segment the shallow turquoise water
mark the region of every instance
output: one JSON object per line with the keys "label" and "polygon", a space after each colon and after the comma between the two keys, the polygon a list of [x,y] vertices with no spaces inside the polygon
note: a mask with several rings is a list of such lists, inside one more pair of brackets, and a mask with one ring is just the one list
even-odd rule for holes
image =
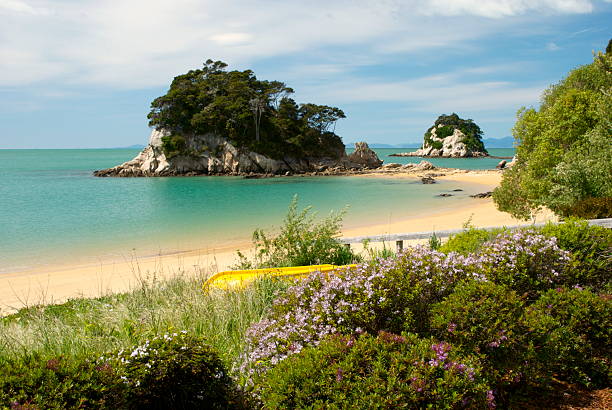
{"label": "shallow turquoise water", "polygon": [[[415,181],[351,177],[289,177],[253,180],[231,177],[125,178],[97,178],[92,176],[92,170],[113,166],[134,157],[139,150],[115,149],[90,150],[0,150],[0,273],[63,262],[88,262],[115,257],[120,258],[133,252],[143,255],[221,245],[247,239],[256,227],[268,228],[279,225],[292,197],[297,194],[302,205],[313,205],[320,215],[351,206],[344,223],[347,227],[378,223],[389,223],[434,209],[451,207],[458,202],[469,200],[466,195],[480,191],[478,186],[462,186],[465,190],[450,198],[437,198],[435,194],[457,188],[456,184],[443,182],[433,185],[423,185]],[[495,166],[474,159],[432,160],[436,165],[444,165],[439,161],[451,161],[450,165],[460,168],[479,169]],[[386,154],[399,150],[377,150],[386,162],[419,162],[417,158],[384,158]]]}

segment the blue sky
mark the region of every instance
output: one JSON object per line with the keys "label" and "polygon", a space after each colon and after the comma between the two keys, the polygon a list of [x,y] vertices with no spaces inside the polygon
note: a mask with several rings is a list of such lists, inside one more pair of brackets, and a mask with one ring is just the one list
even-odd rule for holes
{"label": "blue sky", "polygon": [[336,131],[346,143],[363,140],[373,143],[416,143],[439,114],[455,112],[478,123],[488,139],[510,135],[518,107],[537,106],[542,89],[562,78],[571,68],[592,62],[592,51],[604,49],[612,34],[612,0],[377,0],[296,1],[292,0],[229,1],[165,0],[0,0],[0,148],[64,148],[115,147],[146,143],[149,132],[146,116],[152,99],[165,93],[173,76],[198,67],[208,58],[223,60],[233,69],[252,68],[260,79],[284,81],[296,90],[296,101],[339,106],[348,116],[339,122]]}

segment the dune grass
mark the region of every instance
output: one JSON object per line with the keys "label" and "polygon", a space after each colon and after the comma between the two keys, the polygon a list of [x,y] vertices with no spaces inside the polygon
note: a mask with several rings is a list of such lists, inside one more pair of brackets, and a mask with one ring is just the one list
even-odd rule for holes
{"label": "dune grass", "polygon": [[206,277],[180,275],[169,280],[145,282],[131,292],[90,299],[73,299],[63,304],[31,307],[0,319],[0,361],[34,355],[42,357],[70,356],[75,357],[97,357],[105,352],[129,347],[161,334],[187,330],[191,335],[204,336],[211,346],[217,350],[229,369],[237,371],[244,341],[244,333],[249,325],[261,319],[278,292],[289,285],[283,282],[263,278],[244,290],[203,292],[201,285]]}

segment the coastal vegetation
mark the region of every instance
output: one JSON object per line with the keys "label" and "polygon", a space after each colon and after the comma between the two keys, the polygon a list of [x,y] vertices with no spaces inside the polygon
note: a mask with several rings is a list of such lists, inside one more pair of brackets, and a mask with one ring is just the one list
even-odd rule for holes
{"label": "coastal vegetation", "polygon": [[336,121],[346,116],[340,108],[309,103],[298,104],[290,97],[294,90],[281,81],[258,80],[252,70],[237,71],[227,71],[227,64],[220,61],[207,60],[201,69],[192,70],[174,78],[167,93],[153,100],[148,118],[150,126],[171,132],[162,138],[165,154],[170,158],[177,155],[190,155],[187,142],[191,137],[212,133],[228,140],[236,147],[263,154],[276,159],[291,156],[295,158],[328,156],[335,157],[344,152],[344,146],[339,136],[334,133]]}
{"label": "coastal vegetation", "polygon": [[563,80],[551,86],[543,93],[539,110],[532,108],[522,108],[518,113],[518,118],[513,130],[514,137],[517,143],[517,155],[515,165],[504,173],[501,184],[492,194],[499,209],[520,218],[527,219],[537,210],[546,207],[563,216],[575,216],[587,218],[600,218],[612,216],[612,123],[612,55],[608,44],[608,52],[595,54],[593,63],[573,69]]}
{"label": "coastal vegetation", "polygon": [[[397,254],[385,251],[383,256],[359,255],[364,260],[354,269],[344,269],[332,275],[315,274],[295,283],[260,279],[247,289],[202,292],[203,277],[180,276],[169,280],[146,280],[132,292],[93,299],[75,299],[60,305],[32,306],[0,320],[0,408],[184,408],[204,403],[213,408],[269,408],[339,406],[391,408],[400,403],[412,407],[466,408],[516,405],[527,398],[542,397],[565,382],[591,389],[609,385],[610,336],[612,309],[609,278],[612,231],[574,220],[557,225],[491,233],[471,228],[440,245],[410,247]],[[306,210],[300,212],[294,199],[279,237],[266,237],[265,253],[257,262],[269,265],[310,260],[320,263],[333,262],[334,253],[319,252],[314,243],[338,244],[339,215],[316,222]],[[314,232],[305,243],[292,237],[295,226]]]}

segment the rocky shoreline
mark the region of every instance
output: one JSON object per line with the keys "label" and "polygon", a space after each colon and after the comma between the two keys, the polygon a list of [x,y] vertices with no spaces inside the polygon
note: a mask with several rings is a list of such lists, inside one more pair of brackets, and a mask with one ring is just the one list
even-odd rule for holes
{"label": "rocky shoreline", "polygon": [[[354,152],[348,155],[343,151],[334,158],[329,157],[309,158],[298,160],[291,158],[273,159],[257,153],[237,149],[225,139],[212,135],[200,136],[191,140],[188,147],[190,155],[178,156],[167,158],[162,148],[162,139],[167,133],[163,131],[154,130],[151,134],[149,144],[132,160],[111,168],[94,171],[94,175],[100,177],[156,177],[183,176],[187,177],[198,176],[236,176],[248,179],[273,178],[292,176],[353,176],[357,175],[376,176],[408,176],[418,178],[425,184],[435,183],[435,178],[460,173],[469,173],[470,171],[452,168],[439,168],[424,160],[417,164],[383,163],[365,142],[357,143]],[[414,155],[394,154],[394,156],[416,156]],[[500,172],[498,169],[490,172]]]}
{"label": "rocky shoreline", "polygon": [[351,155],[347,155],[343,148],[326,156],[297,158],[288,156],[278,159],[236,147],[224,138],[212,134],[193,136],[186,140],[186,145],[180,154],[167,156],[163,148],[163,138],[170,134],[163,130],[154,130],[151,134],[148,145],[133,159],[117,166],[92,172],[95,177],[151,177],[217,175],[242,176],[251,178],[271,176],[308,175],[335,175],[366,170],[379,167],[382,162],[366,143],[358,143],[355,150]]}

